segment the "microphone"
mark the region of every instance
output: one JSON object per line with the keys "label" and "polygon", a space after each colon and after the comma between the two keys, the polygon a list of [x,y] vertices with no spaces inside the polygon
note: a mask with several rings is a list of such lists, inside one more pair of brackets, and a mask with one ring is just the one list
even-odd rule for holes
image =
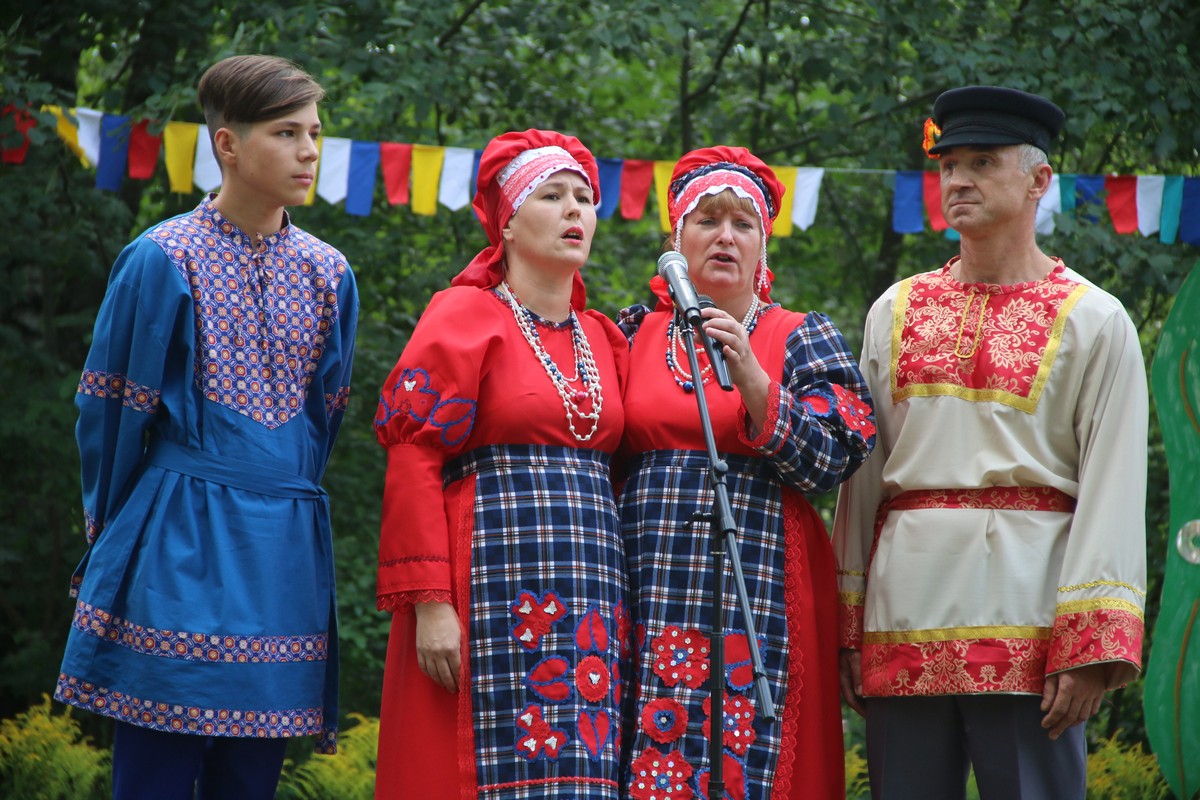
{"label": "microphone", "polygon": [[703,319],[700,312],[703,307],[716,307],[710,297],[698,295],[689,277],[687,261],[683,255],[676,251],[668,251],[659,258],[657,264],[659,274],[668,283],[670,294],[680,314],[699,333],[712,368],[715,381],[724,391],[732,391],[733,387],[723,353],[723,347],[704,331],[702,325]]}
{"label": "microphone", "polygon": [[[723,346],[718,343],[700,327],[703,344],[713,371],[714,379],[724,391],[732,391],[733,387],[726,362],[723,353]],[[701,309],[715,307],[715,304],[708,295],[698,295],[698,303]]]}
{"label": "microphone", "polygon": [[668,283],[670,294],[677,308],[691,326],[699,329],[702,321],[698,296],[689,276],[687,261],[681,253],[672,250],[662,254],[657,261],[658,274]]}

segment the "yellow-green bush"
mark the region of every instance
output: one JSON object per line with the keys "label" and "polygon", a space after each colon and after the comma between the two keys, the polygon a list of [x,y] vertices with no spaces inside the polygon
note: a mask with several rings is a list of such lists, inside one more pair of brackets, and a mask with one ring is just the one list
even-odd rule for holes
{"label": "yellow-green bush", "polygon": [[277,794],[277,800],[371,800],[374,796],[375,774],[379,720],[354,713],[347,716],[356,721],[355,725],[339,733],[337,756],[311,756],[299,762],[288,759],[285,763]]}
{"label": "yellow-green bush", "polygon": [[870,800],[869,783],[866,760],[862,753],[860,745],[856,743],[846,747],[845,752],[846,795],[847,800]]}
{"label": "yellow-green bush", "polygon": [[1087,797],[1091,800],[1161,800],[1167,796],[1169,788],[1162,776],[1154,755],[1145,751],[1140,743],[1125,746],[1115,736],[1102,740],[1088,758],[1088,780]]}
{"label": "yellow-green bush", "polygon": [[0,797],[28,800],[81,800],[111,796],[110,779],[110,752],[95,748],[82,734],[77,723],[66,713],[52,714],[50,696],[43,696],[43,703],[32,707],[12,719],[0,721]]}

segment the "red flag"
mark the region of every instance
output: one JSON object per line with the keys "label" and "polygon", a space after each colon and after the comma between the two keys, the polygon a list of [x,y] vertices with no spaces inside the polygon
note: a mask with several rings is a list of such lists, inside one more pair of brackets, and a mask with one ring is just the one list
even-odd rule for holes
{"label": "red flag", "polygon": [[21,143],[11,146],[0,146],[0,162],[7,164],[22,164],[26,157],[29,145],[28,130],[36,124],[36,119],[24,109],[19,109],[10,103],[0,111],[0,116],[12,115],[17,135],[11,139]]}
{"label": "red flag", "polygon": [[621,181],[620,204],[620,211],[622,218],[629,220],[641,219],[653,180],[654,161],[625,159],[623,166]]}
{"label": "red flag", "polygon": [[940,171],[926,170],[923,174],[923,200],[932,231],[939,232],[944,230],[949,226],[942,213],[941,202]]}
{"label": "red flag", "polygon": [[1115,231],[1119,234],[1128,234],[1137,231],[1138,227],[1136,194],[1137,190],[1137,175],[1110,175],[1105,178],[1106,201]]}
{"label": "red flag", "polygon": [[128,176],[132,179],[147,179],[151,178],[155,169],[162,144],[162,137],[149,134],[148,130],[149,120],[141,120],[134,125],[130,132],[128,158]]}
{"label": "red flag", "polygon": [[413,145],[409,144],[382,142],[380,146],[381,152],[381,164],[388,201],[393,205],[406,205],[410,202],[409,191],[409,182]]}

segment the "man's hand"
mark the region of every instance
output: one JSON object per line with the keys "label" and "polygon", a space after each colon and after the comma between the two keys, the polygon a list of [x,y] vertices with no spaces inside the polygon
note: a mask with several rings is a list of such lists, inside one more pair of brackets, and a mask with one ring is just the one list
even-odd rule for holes
{"label": "man's hand", "polygon": [[850,649],[841,649],[839,660],[839,678],[842,696],[846,703],[861,716],[865,716],[865,704],[862,697],[861,651]]}
{"label": "man's hand", "polygon": [[416,603],[414,610],[416,617],[416,642],[418,665],[427,676],[451,693],[458,691],[462,636],[457,614],[453,606],[447,602]]}
{"label": "man's hand", "polygon": [[1106,689],[1107,664],[1099,663],[1063,671],[1046,677],[1040,710],[1047,713],[1041,724],[1044,729],[1048,729],[1050,739],[1055,740],[1068,728],[1084,722],[1098,711]]}

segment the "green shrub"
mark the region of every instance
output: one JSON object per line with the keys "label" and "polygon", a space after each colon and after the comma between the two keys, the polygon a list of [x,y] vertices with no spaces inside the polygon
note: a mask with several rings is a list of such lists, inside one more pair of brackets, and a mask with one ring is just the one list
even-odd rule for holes
{"label": "green shrub", "polygon": [[50,697],[44,694],[42,704],[31,707],[14,718],[0,721],[0,797],[17,798],[24,800],[82,800],[111,796],[110,753],[94,747],[82,734],[76,721],[66,713],[52,714]]}
{"label": "green shrub", "polygon": [[374,796],[375,774],[379,720],[356,713],[347,715],[358,724],[339,733],[337,756],[311,756],[301,761],[286,760],[276,796],[278,800],[371,800]]}

